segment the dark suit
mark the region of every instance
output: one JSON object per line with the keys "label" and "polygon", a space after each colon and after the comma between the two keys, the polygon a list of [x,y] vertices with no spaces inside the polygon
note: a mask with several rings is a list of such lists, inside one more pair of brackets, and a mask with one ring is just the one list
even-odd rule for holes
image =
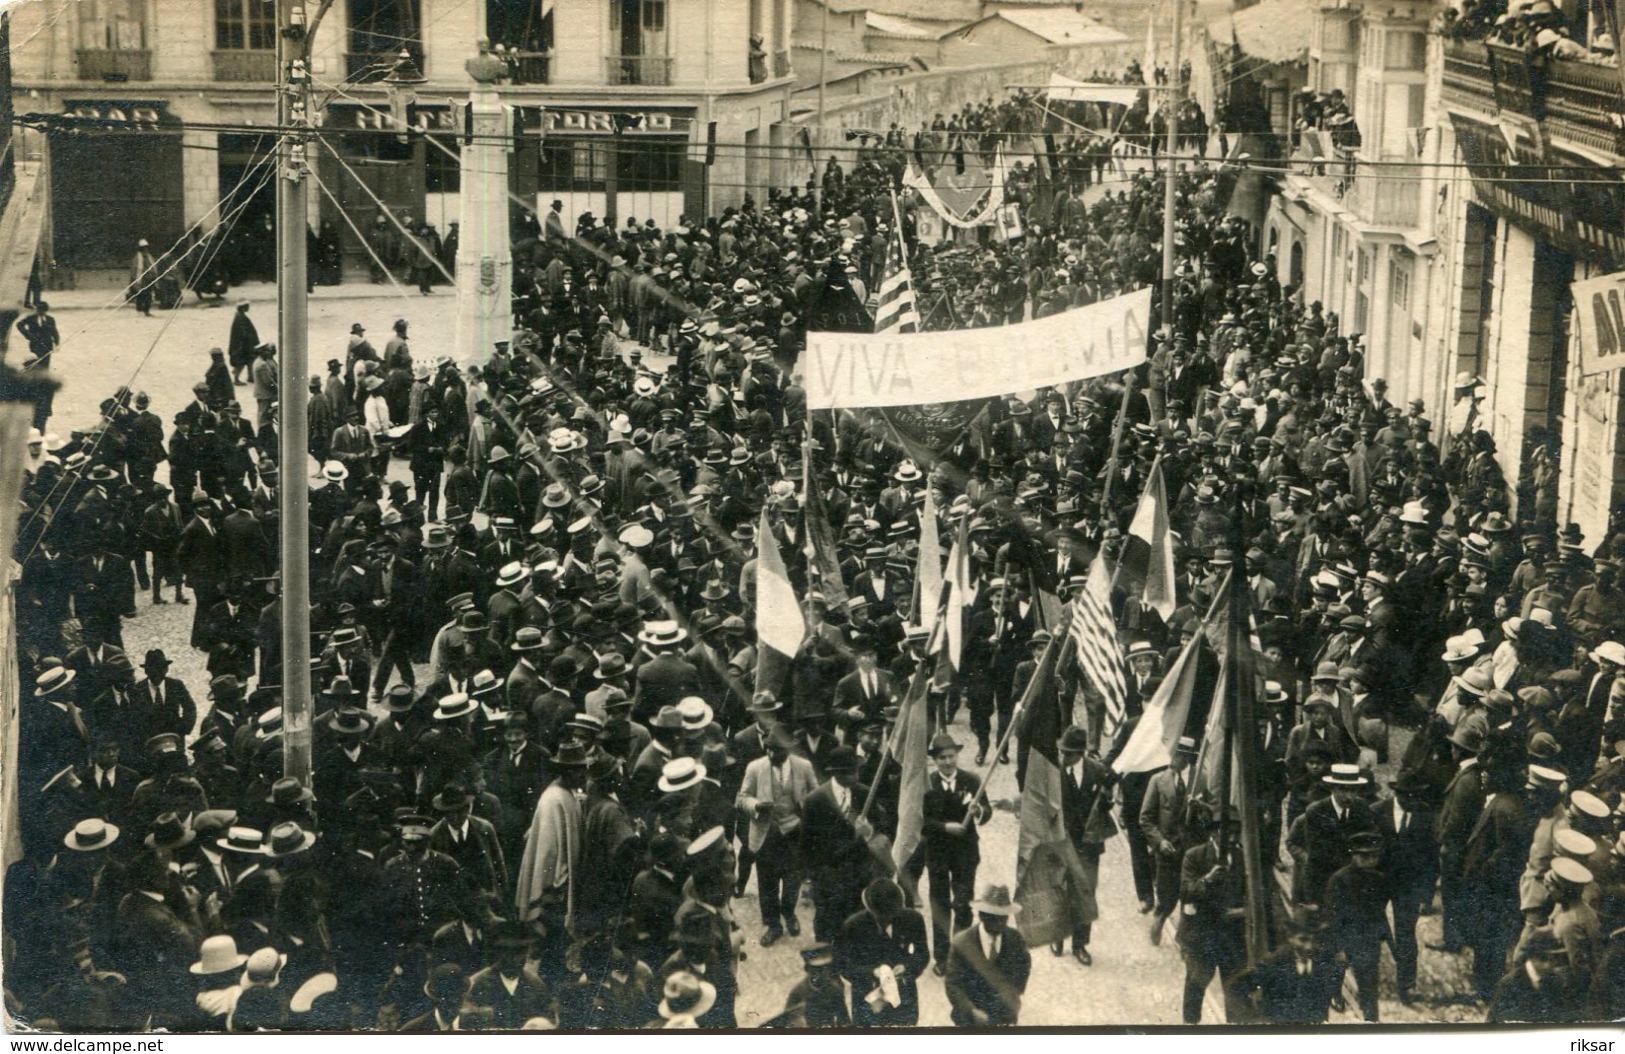
{"label": "dark suit", "polygon": [[[862,910],[851,915],[840,928],[835,948],[837,969],[851,986],[854,1026],[912,1026],[918,1023],[919,1007],[917,983],[930,962],[923,916],[916,911],[904,907],[891,922],[888,932],[868,910]],[[900,1004],[894,1008],[882,1003],[879,1010],[874,1009],[864,998],[879,985],[873,970],[882,965],[905,968],[897,983]]]}
{"label": "dark suit", "polygon": [[176,560],[186,582],[194,591],[194,616],[191,634],[191,647],[201,650],[208,648],[205,631],[210,611],[220,598],[220,586],[229,573],[219,534],[195,516],[181,531],[176,548]]}
{"label": "dark suit", "polygon": [[557,1024],[559,1020],[559,1004],[549,987],[533,967],[526,965],[520,970],[514,992],[509,993],[496,967],[488,967],[472,975],[464,999],[464,1007],[488,1008],[494,1013],[489,1027],[505,1030],[518,1030],[530,1019],[540,1017]]}
{"label": "dark suit", "polygon": [[1106,840],[1115,835],[1117,829],[1110,812],[1110,773],[1101,762],[1087,756],[1082,761],[1082,778],[1080,783],[1070,767],[1061,773],[1061,815],[1065,831],[1081,862],[1081,874],[1069,874],[1074,905],[1073,934],[1074,952],[1087,946],[1092,932],[1092,923],[1099,915],[1096,899],[1099,863]]}
{"label": "dark suit", "polygon": [[1483,771],[1475,762],[1457,771],[1446,788],[1436,820],[1443,932],[1443,943],[1449,948],[1460,948],[1466,941],[1466,928],[1470,923],[1470,896],[1463,882],[1463,867],[1466,845],[1484,805]]}
{"label": "dark suit", "polygon": [[979,1025],[973,1012],[979,1010],[987,1016],[986,1025],[1014,1025],[1018,1023],[1022,997],[1031,971],[1031,956],[1019,933],[1009,925],[1000,936],[998,955],[990,963],[982,946],[982,931],[979,925],[966,928],[954,936],[947,963],[944,982],[954,1024],[963,1027]]}
{"label": "dark suit", "polygon": [[1508,954],[1521,928],[1519,878],[1527,860],[1535,821],[1518,791],[1501,791],[1486,803],[1467,842],[1462,865],[1462,879],[1471,896],[1468,940],[1474,947],[1474,977],[1481,998],[1489,999],[1506,965]]}
{"label": "dark suit", "polygon": [[[974,892],[976,872],[980,860],[977,822],[985,822],[991,815],[991,808],[977,797],[982,786],[975,773],[956,771],[953,792],[948,791],[940,772],[928,773],[923,802],[922,838],[931,893],[931,914],[934,956],[939,963],[946,960],[951,934],[967,927],[973,922],[970,904]],[[961,834],[951,834],[944,828],[949,822],[965,825]],[[974,801],[978,806],[973,817],[969,806]]]}
{"label": "dark suit", "polygon": [[863,675],[858,671],[851,672],[836,683],[834,695],[834,705],[837,721],[849,728],[861,722],[852,721],[847,712],[856,709],[862,712],[865,720],[872,720],[880,717],[884,708],[897,700],[896,686],[889,672],[877,669],[871,675],[875,685],[872,694],[865,687]]}
{"label": "dark suit", "polygon": [[1178,938],[1186,968],[1182,1018],[1187,1025],[1200,1023],[1204,993],[1218,971],[1226,990],[1226,1022],[1237,1023],[1237,1015],[1230,996],[1233,983],[1246,964],[1245,920],[1239,914],[1245,903],[1245,871],[1242,860],[1221,855],[1217,842],[1210,840],[1193,847],[1183,854],[1180,873],[1180,898],[1187,905],[1180,922]]}
{"label": "dark suit", "polygon": [[132,691],[130,701],[135,708],[133,716],[139,729],[140,741],[144,743],[153,736],[163,733],[174,733],[186,737],[190,735],[197,721],[197,707],[184,682],[174,677],[164,677],[159,685],[147,679],[137,684]]}
{"label": "dark suit", "polygon": [[1301,904],[1323,904],[1329,877],[1351,860],[1347,839],[1357,832],[1375,830],[1375,820],[1368,805],[1354,799],[1340,817],[1332,798],[1328,797],[1309,804],[1288,835],[1288,848],[1297,864],[1294,874],[1294,898]]}
{"label": "dark suit", "polygon": [[642,871],[634,878],[628,900],[628,914],[636,935],[636,955],[645,963],[659,964],[665,961],[671,950],[670,937],[675,916],[683,901],[681,882],[674,874],[652,867]]}
{"label": "dark suit", "polygon": [[139,1015],[150,1012],[160,1015],[188,1012],[195,986],[187,970],[196,957],[203,935],[194,914],[184,918],[164,903],[156,902],[142,891],[127,893],[119,903],[111,962],[105,967],[123,973],[129,981],[123,993]]}
{"label": "dark suit", "polygon": [[823,784],[806,799],[803,806],[802,852],[813,886],[815,911],[814,928],[818,941],[833,941],[845,920],[861,907],[861,895],[874,870],[874,860],[865,841],[859,837],[854,824],[868,793],[868,787],[855,783],[848,789],[849,807],[844,813],[836,801],[832,781]]}
{"label": "dark suit", "polygon": [[1395,962],[1397,984],[1402,993],[1415,988],[1417,964],[1416,924],[1422,908],[1431,904],[1438,868],[1439,852],[1435,834],[1435,818],[1431,812],[1418,809],[1405,814],[1403,829],[1396,829],[1395,807],[1392,798],[1382,800],[1374,809],[1378,829],[1384,840],[1383,868],[1388,878],[1388,897],[1392,906],[1393,938],[1391,946]]}

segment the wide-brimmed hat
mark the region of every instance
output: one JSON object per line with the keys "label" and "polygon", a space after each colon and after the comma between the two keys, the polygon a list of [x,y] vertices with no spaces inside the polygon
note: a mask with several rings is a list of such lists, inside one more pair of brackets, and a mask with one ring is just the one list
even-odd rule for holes
{"label": "wide-brimmed hat", "polygon": [[1341,786],[1354,787],[1367,785],[1369,781],[1362,773],[1357,765],[1337,763],[1332,765],[1329,770],[1322,778],[1322,782],[1334,786]]}
{"label": "wide-brimmed hat", "polygon": [[989,883],[983,887],[978,897],[970,903],[971,908],[978,913],[1005,916],[1011,915],[1017,908],[1012,899],[1009,888],[1005,885]]}
{"label": "wide-brimmed hat", "polygon": [[688,731],[697,731],[710,725],[714,719],[714,709],[700,697],[690,696],[680,700],[675,708],[682,721],[683,728]]}
{"label": "wide-brimmed hat", "polygon": [[45,698],[64,689],[75,680],[77,674],[74,670],[61,666],[53,666],[45,670],[36,677],[35,698]]}
{"label": "wide-brimmed hat", "polygon": [[494,583],[500,588],[503,588],[520,583],[527,577],[527,570],[521,562],[513,561],[500,567]]}
{"label": "wide-brimmed hat", "polygon": [[659,1016],[668,1021],[679,1018],[699,1018],[710,1010],[716,1001],[717,991],[713,984],[687,971],[677,971],[667,978],[662,989],[662,999],[658,1008]]}
{"label": "wide-brimmed hat", "polygon": [[64,839],[64,846],[75,851],[88,852],[102,849],[112,844],[120,836],[120,828],[102,819],[90,818],[78,822],[67,834]]}
{"label": "wide-brimmed hat", "polygon": [[747,706],[747,711],[753,714],[770,713],[780,711],[783,705],[771,691],[763,690],[755,693]]}
{"label": "wide-brimmed hat", "polygon": [[259,829],[242,826],[229,826],[225,835],[216,840],[215,845],[221,849],[245,855],[262,855],[264,851],[264,835]]}
{"label": "wide-brimmed hat", "polygon": [[1464,635],[1455,635],[1448,638],[1445,651],[1441,654],[1441,659],[1447,663],[1467,661],[1477,656],[1479,649],[1477,644]]}
{"label": "wide-brimmed hat", "polygon": [[143,841],[148,848],[159,850],[172,850],[192,843],[196,837],[196,832],[176,813],[172,811],[160,814],[153,822]]}
{"label": "wide-brimmed hat", "polygon": [[549,767],[584,768],[589,764],[591,758],[586,746],[572,739],[563,743],[548,759]]}
{"label": "wide-brimmed hat", "polygon": [[1594,661],[1605,661],[1615,665],[1625,667],[1625,645],[1615,641],[1610,640],[1599,643],[1589,654]]}
{"label": "wide-brimmed hat", "polygon": [[545,642],[545,635],[539,627],[525,626],[517,630],[513,641],[509,646],[511,651],[518,652],[526,652],[541,649]]}
{"label": "wide-brimmed hat", "polygon": [[466,693],[451,693],[437,700],[433,718],[437,720],[454,720],[476,712],[480,705]]}
{"label": "wide-brimmed hat", "polygon": [[189,972],[194,975],[205,976],[233,972],[242,967],[248,960],[248,956],[238,951],[234,937],[228,934],[222,934],[205,938],[200,947],[199,960],[189,966]]}
{"label": "wide-brimmed hat", "polygon": [[400,683],[389,689],[385,696],[383,703],[384,709],[389,713],[396,714],[409,713],[414,709],[415,701],[412,687]]}
{"label": "wide-brimmed hat", "polygon": [[265,843],[265,855],[277,859],[284,859],[304,852],[314,845],[318,837],[315,831],[307,830],[297,823],[287,822],[278,824],[271,829]]}
{"label": "wide-brimmed hat", "polygon": [[859,764],[855,750],[846,744],[834,748],[827,757],[824,768],[827,773],[851,774],[858,772]]}
{"label": "wide-brimmed hat", "polygon": [[687,637],[687,632],[674,620],[653,620],[645,623],[636,638],[641,642],[652,647],[670,647],[682,643]]}
{"label": "wide-brimmed hat", "polygon": [[448,813],[457,811],[472,804],[473,798],[465,788],[459,784],[447,784],[430,802],[435,811]]}
{"label": "wide-brimmed hat", "polygon": [[284,777],[276,780],[272,785],[270,794],[263,799],[265,803],[282,806],[292,805],[314,800],[315,794],[294,777]]}
{"label": "wide-brimmed hat", "polygon": [[348,736],[363,735],[371,730],[375,722],[370,714],[358,707],[341,707],[328,714],[324,723],[326,728],[335,734]]}
{"label": "wide-brimmed hat", "polygon": [[692,757],[679,757],[671,759],[663,765],[657,786],[662,792],[669,793],[682,791],[699,784],[706,777],[706,767]]}

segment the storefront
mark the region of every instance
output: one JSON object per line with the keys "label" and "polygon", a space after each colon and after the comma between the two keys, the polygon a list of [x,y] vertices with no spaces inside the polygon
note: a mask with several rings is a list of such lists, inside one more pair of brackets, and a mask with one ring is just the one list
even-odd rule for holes
{"label": "storefront", "polygon": [[696,134],[697,112],[694,107],[638,108],[611,107],[521,108],[519,120],[524,139],[513,160],[514,186],[519,197],[535,202],[538,215],[545,214],[554,199],[564,202],[563,214],[571,224],[586,211],[623,227],[630,217],[642,224],[651,218],[664,229],[675,225],[682,214],[699,217],[706,214],[706,165],[703,158],[703,135]]}
{"label": "storefront", "polygon": [[147,239],[155,255],[163,253],[184,233],[182,122],[161,101],[67,99],[63,105],[66,115],[97,123],[97,134],[58,133],[50,137],[52,253],[58,267],[72,269],[115,269],[127,266],[141,237]]}

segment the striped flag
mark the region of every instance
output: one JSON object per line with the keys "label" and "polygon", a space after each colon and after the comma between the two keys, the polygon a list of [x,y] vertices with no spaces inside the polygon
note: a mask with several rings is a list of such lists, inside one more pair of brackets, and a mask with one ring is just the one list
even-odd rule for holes
{"label": "striped flag", "polygon": [[1084,673],[1104,699],[1106,713],[1113,727],[1121,723],[1126,712],[1126,679],[1110,605],[1110,583],[1112,575],[1102,552],[1097,554],[1091,566],[1086,587],[1073,603],[1070,633],[1076,643],[1077,660]]}
{"label": "striped flag", "polygon": [[918,332],[921,328],[921,320],[918,312],[904,245],[900,215],[894,194],[892,201],[894,217],[894,238],[889,238],[875,314],[875,333],[893,332],[906,333]]}

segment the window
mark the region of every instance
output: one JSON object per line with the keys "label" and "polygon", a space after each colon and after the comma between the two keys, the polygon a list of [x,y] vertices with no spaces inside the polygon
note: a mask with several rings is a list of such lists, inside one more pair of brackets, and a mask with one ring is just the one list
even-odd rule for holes
{"label": "window", "polygon": [[1405,30],[1390,30],[1385,33],[1384,68],[1390,70],[1421,71],[1425,69],[1426,61],[1427,42],[1425,34],[1419,31]]}
{"label": "window", "polygon": [[[359,54],[393,54],[405,49],[415,54],[421,52],[419,0],[349,0],[350,51]],[[261,0],[245,0],[251,4]]]}
{"label": "window", "polygon": [[666,192],[680,190],[682,161],[685,155],[685,144],[632,142],[622,139],[616,158],[616,173],[619,192]]}
{"label": "window", "polygon": [[524,53],[544,53],[552,50],[554,25],[553,4],[544,0],[486,0],[486,34],[492,45],[499,44]]}
{"label": "window", "polygon": [[434,135],[425,145],[425,174],[424,185],[426,193],[457,193],[460,189],[460,173],[459,140],[456,136]]}
{"label": "window", "polygon": [[142,50],[146,48],[144,9],[143,0],[83,0],[78,6],[81,35],[81,46],[86,49],[124,51]]}
{"label": "window", "polygon": [[274,6],[261,0],[215,0],[216,50],[274,50],[276,36]]}
{"label": "window", "polygon": [[1390,282],[1391,302],[1394,308],[1408,313],[1410,304],[1410,285],[1411,271],[1409,266],[1395,261],[1390,268]]}
{"label": "window", "polygon": [[592,140],[562,142],[543,142],[539,166],[539,186],[559,191],[601,191],[606,188],[608,155],[607,142]]}

